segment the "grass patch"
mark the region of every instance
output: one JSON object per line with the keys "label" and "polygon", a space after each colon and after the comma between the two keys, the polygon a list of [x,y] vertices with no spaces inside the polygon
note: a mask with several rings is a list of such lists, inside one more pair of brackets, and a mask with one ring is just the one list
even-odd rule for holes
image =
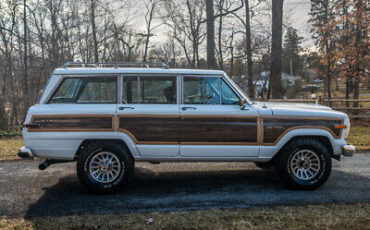
{"label": "grass patch", "polygon": [[160,213],[156,212],[152,213],[139,213],[112,215],[80,216],[44,217],[30,219],[1,217],[0,222],[0,229],[257,229],[334,229],[338,230],[345,229],[368,229],[370,221],[370,204],[329,204],[327,205],[283,206],[271,207],[258,207],[247,209],[219,210],[187,211]]}
{"label": "grass patch", "polygon": [[348,138],[346,140],[348,143],[353,145],[357,147],[355,148],[360,151],[370,150],[370,126],[351,126],[350,130],[350,134]]}
{"label": "grass patch", "polygon": [[22,134],[21,132],[17,131],[0,131],[0,138],[8,138],[12,137],[21,136]]}
{"label": "grass patch", "polygon": [[20,137],[13,137],[15,138],[10,138],[0,139],[0,160],[8,160],[19,159],[19,157],[17,155],[18,150],[23,146],[24,146],[23,141],[24,140]]}

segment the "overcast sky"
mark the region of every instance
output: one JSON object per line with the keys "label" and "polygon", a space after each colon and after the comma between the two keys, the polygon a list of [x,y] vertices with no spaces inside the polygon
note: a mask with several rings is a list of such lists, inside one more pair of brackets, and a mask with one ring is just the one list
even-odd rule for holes
{"label": "overcast sky", "polygon": [[[310,0],[284,0],[284,25],[292,26],[298,30],[300,36],[304,37],[302,47],[307,48],[311,50],[316,49],[310,33],[309,17],[310,7]],[[158,27],[154,32],[155,36],[151,39],[151,43],[160,44],[166,41],[167,37],[167,30],[164,26],[162,27]],[[136,28],[144,32],[145,30],[145,23],[142,17],[137,17],[133,24],[134,24]],[[144,15],[145,12],[144,7],[142,0],[136,2],[134,8],[136,8],[138,14]],[[265,18],[267,26],[270,22],[271,18]],[[253,32],[253,17],[251,22],[252,26],[252,34]],[[157,24],[161,21],[158,19]],[[272,0],[270,0],[270,5],[271,3]],[[156,23],[152,23],[155,25]]]}
{"label": "overcast sky", "polygon": [[288,23],[292,26],[299,30],[300,35],[304,37],[303,47],[306,47],[311,49],[314,47],[314,43],[311,37],[310,30],[310,26],[308,20],[309,20],[310,4],[310,0],[285,0],[284,3],[284,11],[286,12],[285,16],[288,21]]}

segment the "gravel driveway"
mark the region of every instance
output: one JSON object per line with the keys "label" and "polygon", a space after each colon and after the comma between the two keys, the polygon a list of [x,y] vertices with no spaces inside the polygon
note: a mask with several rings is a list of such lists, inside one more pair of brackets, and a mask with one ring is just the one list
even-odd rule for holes
{"label": "gravel driveway", "polygon": [[0,215],[32,217],[50,215],[56,216],[85,214],[100,214],[132,212],[166,211],[217,208],[233,208],[266,205],[289,204],[311,204],[341,202],[370,202],[370,153],[366,154],[357,154],[351,158],[343,157],[341,162],[333,161],[333,169],[332,174],[324,186],[314,191],[294,191],[284,188],[280,183],[272,170],[262,170],[257,168],[251,163],[162,163],[158,165],[152,165],[148,163],[137,163],[135,177],[129,189],[118,194],[110,195],[95,195],[87,193],[79,184],[75,170],[75,163],[51,165],[46,171],[38,171],[38,161],[16,161],[0,162]]}

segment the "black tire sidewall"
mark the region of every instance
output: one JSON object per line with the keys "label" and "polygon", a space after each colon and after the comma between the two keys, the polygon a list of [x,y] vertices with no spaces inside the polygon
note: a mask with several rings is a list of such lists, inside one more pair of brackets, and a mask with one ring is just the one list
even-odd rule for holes
{"label": "black tire sidewall", "polygon": [[[291,142],[289,145],[285,146],[276,158],[275,163],[275,169],[278,174],[283,182],[289,187],[297,189],[307,190],[311,190],[320,187],[327,180],[330,175],[331,171],[331,161],[330,154],[325,146],[316,139],[308,138],[301,138]],[[319,158],[320,162],[320,173],[310,180],[302,180],[294,176],[290,168],[290,161],[294,154],[302,149],[306,149],[315,152]]]}
{"label": "black tire sidewall", "polygon": [[[287,159],[286,166],[287,173],[289,174],[291,178],[294,182],[304,186],[314,186],[319,183],[323,178],[325,176],[327,165],[327,161],[324,156],[324,155],[320,153],[320,151],[312,146],[304,146],[296,148],[292,151]],[[309,150],[314,152],[318,157],[320,162],[320,166],[319,173],[313,178],[309,180],[304,180],[297,178],[291,170],[290,164],[291,160],[295,153],[296,153],[301,150]]]}
{"label": "black tire sidewall", "polygon": [[[127,155],[126,151],[121,147],[117,145],[113,144],[95,144],[86,148],[80,156],[77,163],[77,170],[79,178],[82,184],[86,186],[90,190],[94,192],[101,193],[109,193],[114,192],[118,190],[128,183],[131,176],[131,172],[133,168],[132,162]],[[101,183],[92,178],[90,174],[90,163],[93,157],[99,153],[104,151],[109,152],[115,155],[119,160],[121,165],[121,169],[117,178],[111,182],[107,183]]]}

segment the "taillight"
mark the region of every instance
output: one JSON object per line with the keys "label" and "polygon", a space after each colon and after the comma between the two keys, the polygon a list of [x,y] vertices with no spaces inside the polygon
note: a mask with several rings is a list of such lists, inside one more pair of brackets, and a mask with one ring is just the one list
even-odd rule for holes
{"label": "taillight", "polygon": [[24,124],[23,127],[28,128],[40,128],[40,124],[38,123],[31,123],[29,124]]}

